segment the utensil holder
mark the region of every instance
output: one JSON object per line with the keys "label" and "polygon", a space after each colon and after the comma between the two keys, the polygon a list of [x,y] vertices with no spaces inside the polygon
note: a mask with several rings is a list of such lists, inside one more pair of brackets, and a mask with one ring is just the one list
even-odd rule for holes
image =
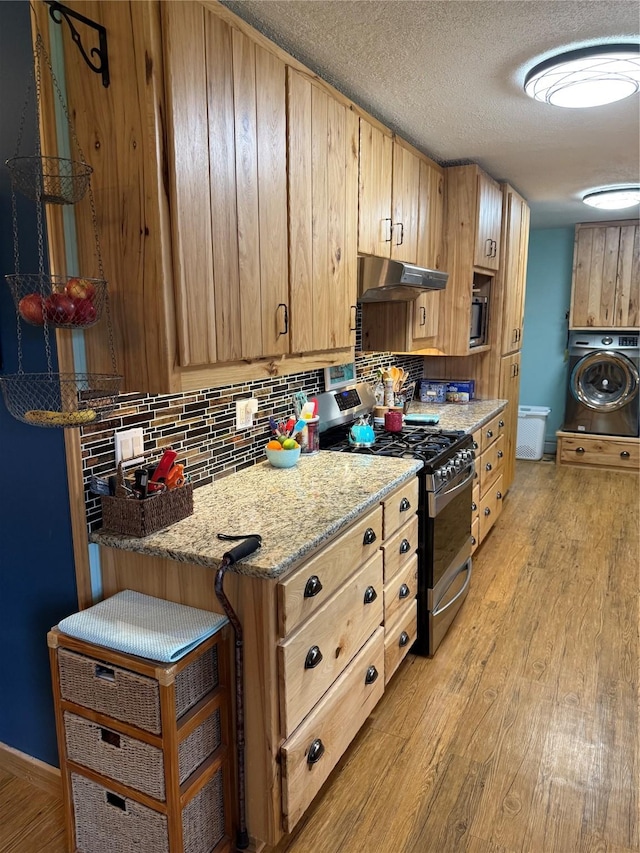
{"label": "utensil holder", "polygon": [[193,484],[187,483],[182,487],[162,492],[144,499],[101,496],[103,526],[103,530],[137,538],[141,538],[183,519],[193,514]]}

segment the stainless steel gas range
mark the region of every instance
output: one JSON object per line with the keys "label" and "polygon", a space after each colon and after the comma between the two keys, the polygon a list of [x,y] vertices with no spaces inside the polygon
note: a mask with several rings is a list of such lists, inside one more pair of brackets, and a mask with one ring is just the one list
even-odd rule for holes
{"label": "stainless steel gas range", "polygon": [[423,460],[423,467],[419,473],[418,618],[418,634],[412,652],[432,657],[467,595],[472,572],[471,549],[471,509],[474,472],[474,455],[471,436],[461,431],[444,430],[418,424],[404,425],[401,432],[387,432],[383,426],[374,426],[375,441],[367,446],[355,446],[349,439],[350,428],[359,417],[372,412],[375,401],[368,385],[361,383],[352,387],[319,395],[320,447],[325,450]]}

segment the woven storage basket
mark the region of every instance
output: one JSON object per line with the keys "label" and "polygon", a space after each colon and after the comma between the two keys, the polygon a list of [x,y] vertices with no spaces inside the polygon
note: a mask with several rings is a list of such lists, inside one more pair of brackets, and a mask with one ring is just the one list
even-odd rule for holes
{"label": "woven storage basket", "polygon": [[[163,755],[161,749],[68,712],[64,712],[64,723],[67,757],[75,763],[95,771],[161,801],[166,799]],[[178,747],[179,771],[179,781],[181,785],[221,744],[220,710],[216,709],[214,713],[205,719]]]}
{"label": "woven storage basket", "polygon": [[[74,703],[97,711],[155,734],[161,734],[160,704],[158,684],[155,680],[128,670],[104,663],[97,659],[61,648],[58,652],[58,666],[61,697]],[[217,652],[215,647],[209,652],[201,655],[177,674],[175,682],[176,710],[178,718],[218,684]]]}
{"label": "woven storage basket", "polygon": [[183,519],[193,514],[193,485],[189,482],[182,487],[165,491],[142,500],[134,498],[121,498],[110,496],[101,496],[103,529],[134,537],[143,537]]}
{"label": "woven storage basket", "polygon": [[210,853],[225,835],[225,829],[223,787],[223,774],[221,768],[195,797],[185,807],[182,814],[183,836],[183,847],[184,853]]}

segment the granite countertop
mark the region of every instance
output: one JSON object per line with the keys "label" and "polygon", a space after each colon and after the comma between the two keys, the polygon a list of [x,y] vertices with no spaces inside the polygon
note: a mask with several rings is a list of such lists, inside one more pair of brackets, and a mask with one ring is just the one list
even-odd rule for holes
{"label": "granite countertop", "polygon": [[316,454],[301,457],[295,468],[275,469],[266,461],[194,490],[194,515],[142,539],[99,531],[91,534],[91,541],[106,546],[217,568],[224,553],[238,543],[218,541],[216,533],[240,535],[258,534],[262,535],[262,548],[229,570],[242,574],[266,578],[279,577],[346,528],[361,514],[373,508],[398,487],[415,476],[423,465],[419,461],[321,451]]}
{"label": "granite countertop", "polygon": [[473,400],[468,403],[423,403],[414,400],[409,407],[409,413],[434,414],[439,415],[438,428],[463,430],[468,433],[474,432],[505,408],[508,400],[490,399],[488,400]]}

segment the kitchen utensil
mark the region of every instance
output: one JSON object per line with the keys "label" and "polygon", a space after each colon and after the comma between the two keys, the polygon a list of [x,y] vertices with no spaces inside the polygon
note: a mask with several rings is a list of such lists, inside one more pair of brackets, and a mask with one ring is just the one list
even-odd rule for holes
{"label": "kitchen utensil", "polygon": [[405,423],[412,424],[434,425],[439,422],[439,415],[435,414],[419,413],[411,413],[406,415],[405,416]]}
{"label": "kitchen utensil", "polygon": [[319,417],[317,416],[308,420],[302,434],[301,451],[304,454],[310,454],[318,452],[319,448],[319,432],[318,434]]}
{"label": "kitchen utensil", "polygon": [[390,409],[385,415],[385,429],[389,432],[400,432],[402,429],[403,415],[401,410],[397,409]]}
{"label": "kitchen utensil", "polygon": [[166,485],[169,490],[183,486],[185,481],[184,472],[184,465],[180,463],[173,465],[166,478]]}
{"label": "kitchen utensil", "polygon": [[314,409],[314,404],[309,401],[304,404],[302,408],[300,417],[306,419],[313,417]]}
{"label": "kitchen utensil", "polygon": [[351,428],[349,434],[349,441],[351,445],[362,447],[371,446],[375,441],[375,433],[373,428],[368,421],[366,416],[359,419],[358,423],[354,424]]}

